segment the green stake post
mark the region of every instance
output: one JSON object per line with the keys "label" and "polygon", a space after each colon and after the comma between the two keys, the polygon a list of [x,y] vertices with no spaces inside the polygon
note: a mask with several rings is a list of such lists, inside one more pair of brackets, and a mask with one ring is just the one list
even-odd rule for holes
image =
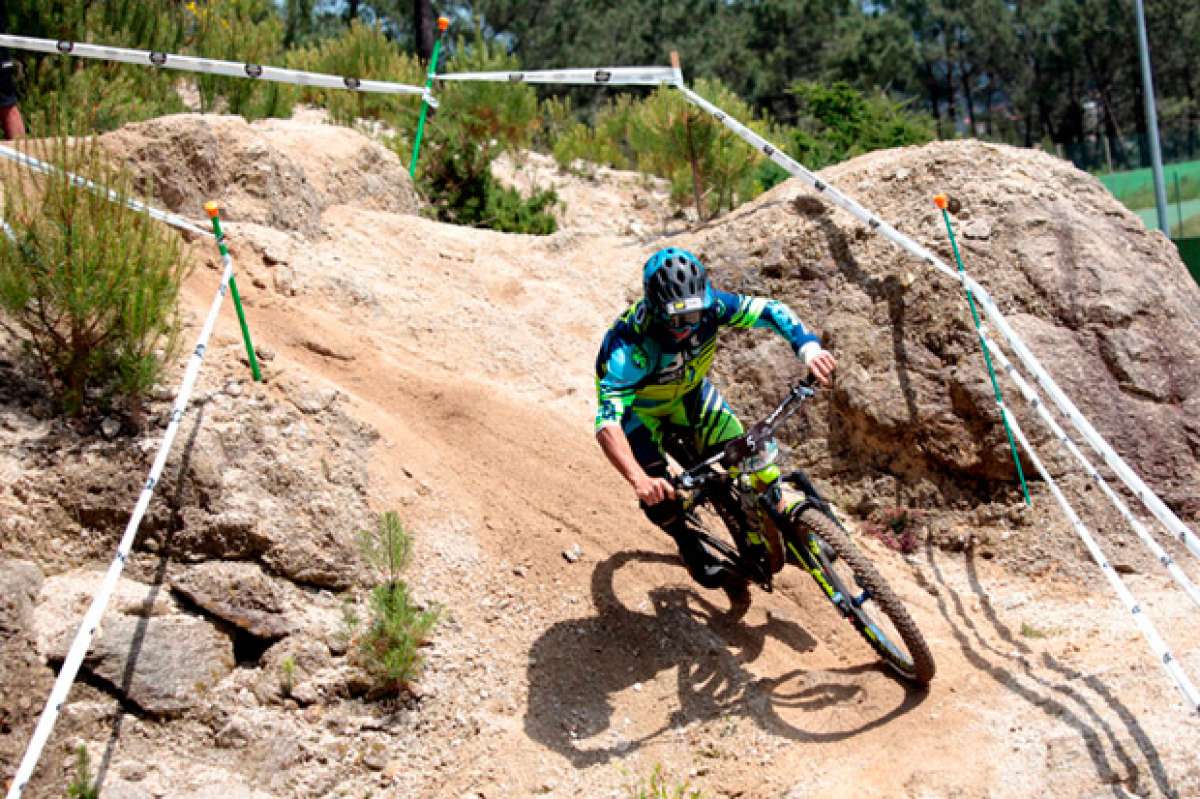
{"label": "green stake post", "polygon": [[[437,22],[440,34],[433,47],[427,75],[426,90],[431,90],[435,76],[442,42],[449,25],[449,19],[443,16],[438,18]],[[423,100],[418,123],[410,165],[410,177],[414,178],[418,160],[419,151],[429,105],[427,101]]]}
{"label": "green stake post", "polygon": [[[971,291],[964,285],[965,290],[972,315],[993,388],[995,399],[999,408],[1027,506],[1031,506],[1031,499],[1020,462],[1013,435],[1008,423],[1007,412],[1003,403],[1003,396],[996,377],[989,351],[980,331],[980,320]],[[960,275],[965,277],[965,271],[947,208],[949,203],[947,195],[939,194],[934,197],[934,203],[942,212]]]}
{"label": "green stake post", "polygon": [[[232,299],[236,310],[254,381],[262,382],[261,374],[234,276],[231,274],[229,283]],[[211,219],[215,236],[222,259],[230,258],[220,223],[219,212],[219,207],[216,202],[210,201],[205,205],[205,209]]]}

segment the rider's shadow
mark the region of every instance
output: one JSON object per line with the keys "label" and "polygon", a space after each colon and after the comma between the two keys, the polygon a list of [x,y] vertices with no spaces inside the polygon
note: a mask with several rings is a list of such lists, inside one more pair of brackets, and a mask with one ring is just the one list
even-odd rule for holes
{"label": "rider's shadow", "polygon": [[[529,697],[524,726],[529,736],[568,758],[577,769],[617,758],[671,730],[707,719],[748,717],[772,733],[795,740],[814,741],[840,740],[884,723],[914,707],[925,694],[907,690],[901,704],[842,731],[809,732],[795,725],[795,715],[860,701],[863,688],[852,681],[859,673],[879,670],[874,664],[809,673],[799,668],[772,679],[759,678],[746,667],[761,655],[768,640],[777,641],[797,657],[816,648],[818,642],[797,623],[769,614],[765,623],[750,626],[689,588],[663,587],[650,591],[648,611],[631,610],[620,602],[612,588],[615,571],[628,563],[678,564],[677,558],[659,552],[619,552],[596,566],[592,576],[592,599],[596,616],[555,623],[532,645],[528,667]],[[628,719],[615,716],[613,696],[621,692],[640,691],[664,671],[677,669],[678,701],[658,709],[666,719],[660,729],[634,737]],[[645,691],[643,703],[659,703],[654,691]]]}

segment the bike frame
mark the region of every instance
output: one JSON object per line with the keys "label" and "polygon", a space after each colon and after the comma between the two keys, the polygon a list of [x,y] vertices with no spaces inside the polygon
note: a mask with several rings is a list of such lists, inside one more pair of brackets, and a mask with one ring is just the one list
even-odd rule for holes
{"label": "bike frame", "polygon": [[[707,501],[717,507],[717,498],[710,495],[714,483],[730,490],[734,495],[743,489],[733,485],[733,470],[740,470],[745,461],[765,448],[774,438],[774,433],[783,422],[797,411],[802,403],[816,394],[810,378],[791,387],[788,394],[766,418],[756,423],[744,434],[727,442],[723,450],[675,476],[672,481],[679,490],[692,493],[684,499],[684,510],[689,510]],[[773,591],[773,574],[756,563],[749,562],[733,547],[702,529],[693,531],[703,542],[724,557],[736,571],[768,592]],[[810,532],[805,532],[804,547],[791,546],[785,537],[784,545],[796,561],[808,571],[832,599],[841,593],[828,584],[824,567],[818,562]],[[828,504],[802,471],[795,470],[780,478],[802,491],[805,498],[800,508],[814,507],[840,525]],[[790,521],[761,492],[756,495],[757,505],[781,531],[791,528]],[[731,530],[731,534],[744,536],[746,531]],[[839,607],[844,614],[848,609]]]}

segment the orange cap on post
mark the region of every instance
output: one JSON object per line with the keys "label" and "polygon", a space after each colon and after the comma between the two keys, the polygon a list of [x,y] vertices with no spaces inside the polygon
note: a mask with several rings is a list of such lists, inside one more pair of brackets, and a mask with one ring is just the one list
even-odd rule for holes
{"label": "orange cap on post", "polygon": [[936,194],[933,199],[935,205],[940,209],[945,210],[948,206],[949,200],[947,194]]}
{"label": "orange cap on post", "polygon": [[447,30],[450,24],[450,20],[444,16],[440,16],[437,21],[437,26],[439,31],[444,32]]}
{"label": "orange cap on post", "polygon": [[205,204],[204,208],[210,217],[210,218],[214,218],[218,216],[220,211],[219,204],[215,201],[210,201]]}

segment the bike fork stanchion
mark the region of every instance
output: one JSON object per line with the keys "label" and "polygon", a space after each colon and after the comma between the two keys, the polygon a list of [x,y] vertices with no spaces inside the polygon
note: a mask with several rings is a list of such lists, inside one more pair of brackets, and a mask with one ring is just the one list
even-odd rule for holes
{"label": "bike fork stanchion", "polygon": [[941,210],[957,264],[959,276],[963,283],[969,305],[994,392],[994,397],[1002,419],[1027,506],[1031,506],[1031,500],[1013,435],[1008,418],[1008,413],[1003,402],[1003,396],[996,377],[989,350],[982,338],[981,324],[972,293],[965,283],[965,272],[948,211],[948,197],[944,194],[937,194],[934,199],[935,205]]}

